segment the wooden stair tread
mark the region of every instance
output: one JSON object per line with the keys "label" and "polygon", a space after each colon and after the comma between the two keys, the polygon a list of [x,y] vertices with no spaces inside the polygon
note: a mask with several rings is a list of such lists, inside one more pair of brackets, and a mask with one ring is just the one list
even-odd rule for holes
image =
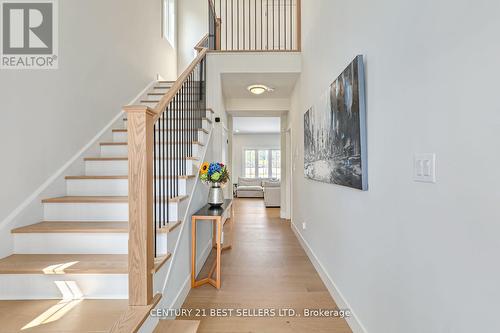
{"label": "wooden stair tread", "polygon": [[42,203],[128,203],[128,196],[64,196],[60,197],[49,198],[42,200]]}
{"label": "wooden stair tread", "polygon": [[12,230],[11,233],[128,233],[128,222],[112,222],[108,221],[96,222],[66,221],[57,222],[49,221],[43,221],[38,223],[18,228]]}
{"label": "wooden stair tread", "polygon": [[[158,144],[196,144],[202,146],[204,146],[204,144],[198,141],[163,141],[159,142],[155,142]],[[128,142],[101,142],[100,145],[103,146],[121,146],[128,145]]]}
{"label": "wooden stair tread", "polygon": [[68,180],[83,180],[87,179],[100,180],[105,180],[124,179],[128,179],[128,176],[124,175],[118,176],[117,175],[113,176],[109,175],[103,176],[87,176],[84,175],[80,176],[65,176],[65,179]]}
{"label": "wooden stair tread", "polygon": [[[50,198],[42,200],[42,203],[128,203],[128,196],[64,196],[60,197]],[[186,199],[189,196],[176,196],[178,197],[169,198],[169,202],[179,202]]]}
{"label": "wooden stair tread", "polygon": [[122,314],[109,331],[111,333],[137,333],[149,315],[151,310],[158,304],[161,298],[161,294],[156,294],[153,299],[150,305],[142,306],[129,306]]}
{"label": "wooden stair tread", "polygon": [[[60,274],[128,274],[128,254],[14,254],[0,260],[0,274],[43,274],[47,275]],[[170,258],[171,254],[155,258],[154,267],[154,273]]]}
{"label": "wooden stair tread", "polygon": [[[23,233],[128,233],[128,222],[102,221],[98,222],[92,221],[43,221],[41,222],[14,229],[10,232],[16,234]],[[172,231],[180,225],[181,221],[173,221],[158,229],[157,229],[159,233],[167,233]]]}
{"label": "wooden stair tread", "polygon": [[9,332],[50,333],[63,332],[67,333],[100,332],[108,332],[113,325],[128,308],[128,299],[69,299],[65,300],[55,299],[38,299],[34,300],[0,300],[0,314],[1,332]]}
{"label": "wooden stair tread", "polygon": [[[128,179],[128,175],[116,176],[111,176],[107,175],[103,176],[87,176],[83,175],[81,176],[65,176],[66,181],[67,180],[109,180],[122,179],[120,180]],[[167,178],[171,179],[175,178],[182,179],[188,179],[193,178],[196,176],[194,175],[180,175],[176,176],[170,175],[171,176],[155,177],[158,178]]]}
{"label": "wooden stair tread", "polygon": [[156,230],[161,233],[167,233],[171,232],[179,226],[182,222],[183,221],[171,221],[173,222],[169,222],[166,226],[162,226],[162,227]]}
{"label": "wooden stair tread", "polygon": [[201,322],[197,320],[159,320],[159,322],[153,333],[196,333]]}
{"label": "wooden stair tread", "polygon": [[14,254],[0,260],[0,274],[128,274],[128,259],[126,254]]}
{"label": "wooden stair tread", "polygon": [[[128,161],[128,157],[88,157],[83,159],[85,160],[83,161]],[[178,158],[181,160],[185,159],[188,160],[199,160],[197,159],[199,158],[190,156],[192,157],[187,156],[189,157],[182,157]],[[175,158],[169,158],[172,160],[178,160]]]}

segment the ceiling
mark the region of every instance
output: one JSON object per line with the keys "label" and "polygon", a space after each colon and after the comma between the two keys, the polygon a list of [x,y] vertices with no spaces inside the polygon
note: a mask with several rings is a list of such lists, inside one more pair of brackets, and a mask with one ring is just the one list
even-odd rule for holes
{"label": "ceiling", "polygon": [[233,117],[233,132],[238,134],[263,133],[280,133],[280,117]]}
{"label": "ceiling", "polygon": [[[288,98],[290,97],[299,74],[297,73],[222,73],[222,87],[224,98],[235,99],[249,98],[256,99],[265,99]],[[258,96],[251,93],[247,89],[247,87],[254,84],[263,84],[275,90]]]}

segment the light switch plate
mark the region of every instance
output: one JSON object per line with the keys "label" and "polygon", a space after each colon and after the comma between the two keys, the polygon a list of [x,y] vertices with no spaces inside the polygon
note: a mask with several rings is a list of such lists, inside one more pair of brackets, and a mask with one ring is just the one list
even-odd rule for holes
{"label": "light switch plate", "polygon": [[413,180],[417,182],[421,182],[434,183],[436,182],[436,154],[432,153],[415,153],[413,163]]}

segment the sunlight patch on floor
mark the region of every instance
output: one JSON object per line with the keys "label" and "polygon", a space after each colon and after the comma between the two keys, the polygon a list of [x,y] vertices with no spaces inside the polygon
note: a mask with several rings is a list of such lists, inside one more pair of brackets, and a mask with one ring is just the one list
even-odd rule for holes
{"label": "sunlight patch on floor", "polygon": [[65,274],[65,272],[64,270],[78,263],[80,261],[73,261],[75,262],[70,262],[59,264],[52,265],[48,266],[43,269],[44,274]]}
{"label": "sunlight patch on floor", "polygon": [[54,322],[60,319],[83,300],[83,295],[80,289],[75,281],[55,281],[56,286],[60,290],[63,299],[58,303],[52,306],[30,322],[21,328],[21,330],[25,330],[49,323]]}

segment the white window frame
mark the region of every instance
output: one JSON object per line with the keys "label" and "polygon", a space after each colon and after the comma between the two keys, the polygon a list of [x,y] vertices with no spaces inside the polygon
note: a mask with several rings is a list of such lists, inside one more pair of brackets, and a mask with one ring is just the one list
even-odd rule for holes
{"label": "white window frame", "polygon": [[175,47],[176,22],[176,0],[162,0],[162,37],[170,43],[172,47]]}
{"label": "white window frame", "polygon": [[[281,147],[245,147],[242,151],[242,170],[241,174],[246,178],[247,177],[246,172],[246,151],[252,150],[255,151],[255,161],[254,166],[255,174],[255,178],[264,178],[259,176],[258,163],[258,150],[268,150],[268,177],[265,178],[276,178],[276,176],[272,174],[272,151],[277,151],[275,150],[281,151]],[[281,152],[280,154],[280,180],[281,178]]]}

